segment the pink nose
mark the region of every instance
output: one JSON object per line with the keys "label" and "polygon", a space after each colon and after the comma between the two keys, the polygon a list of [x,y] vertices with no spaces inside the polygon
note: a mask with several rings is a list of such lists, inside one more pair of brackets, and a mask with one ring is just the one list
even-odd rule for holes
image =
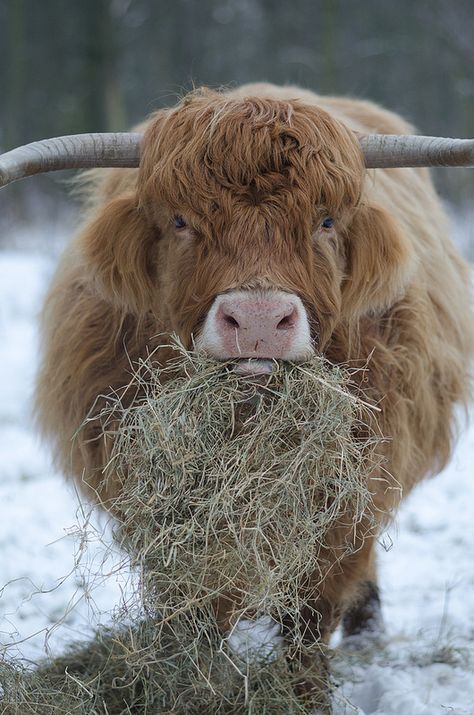
{"label": "pink nose", "polygon": [[228,358],[255,358],[304,359],[311,351],[310,333],[305,309],[301,301],[297,296],[278,291],[234,291],[217,298],[204,327],[204,348],[208,336],[211,350],[217,357]]}

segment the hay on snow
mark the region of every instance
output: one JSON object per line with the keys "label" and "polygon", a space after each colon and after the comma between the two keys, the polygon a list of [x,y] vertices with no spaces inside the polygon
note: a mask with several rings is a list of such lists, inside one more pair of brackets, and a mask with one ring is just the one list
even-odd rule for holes
{"label": "hay on snow", "polygon": [[[26,675],[10,666],[4,667],[6,713],[132,713],[287,713],[306,712],[303,698],[298,693],[305,681],[313,683],[312,708],[319,697],[322,709],[327,708],[320,644],[306,645],[298,625],[301,608],[315,602],[323,579],[338,562],[358,549],[375,534],[380,518],[374,506],[371,476],[381,479],[380,438],[369,425],[374,424],[373,409],[352,389],[350,372],[318,357],[301,364],[279,363],[268,377],[256,379],[239,376],[232,366],[180,348],[179,360],[161,369],[153,356],[139,365],[126,392],[134,390],[138,396],[128,405],[124,395],[109,398],[99,417],[112,453],[103,476],[119,487],[119,495],[107,505],[118,517],[117,539],[140,574],[140,597],[146,616],[140,623],[97,636],[94,642]],[[228,638],[241,618],[255,618],[269,615],[278,623],[293,622],[295,627],[286,633],[287,650],[261,654],[260,662],[250,663],[229,648]],[[27,710],[36,697],[36,710]]]}

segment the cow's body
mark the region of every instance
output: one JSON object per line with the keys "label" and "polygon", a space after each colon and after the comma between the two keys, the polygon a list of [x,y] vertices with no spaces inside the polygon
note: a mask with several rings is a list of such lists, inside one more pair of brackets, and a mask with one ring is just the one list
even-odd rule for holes
{"label": "cow's body", "polygon": [[[67,249],[49,291],[43,317],[43,360],[37,388],[37,412],[43,433],[52,440],[60,467],[77,481],[88,495],[105,503],[117,487],[112,481],[104,486],[102,472],[108,452],[95,421],[76,433],[98,398],[129,382],[130,363],[167,339],[160,333],[178,332],[186,344],[202,330],[214,298],[231,290],[279,289],[302,297],[315,346],[334,362],[365,366],[366,389],[380,405],[380,430],[389,438],[387,467],[406,495],[423,477],[438,470],[449,458],[452,441],[455,403],[468,399],[468,367],[473,345],[469,271],[449,240],[449,226],[426,169],[363,170],[354,133],[405,133],[411,130],[399,117],[368,102],[317,96],[305,90],[251,84],[223,96],[212,93],[194,94],[169,114],[159,113],[148,122],[142,171],[120,169],[98,172],[93,184],[95,206],[81,231]],[[326,638],[349,606],[357,628],[354,599],[376,580],[371,539],[326,582],[319,609],[323,614],[318,633]],[[304,117],[317,106],[350,130],[341,139],[330,123],[310,142],[322,142],[321,167],[318,155],[306,156]],[[173,214],[190,216],[201,244],[173,234],[167,222]],[[263,139],[249,150],[250,170],[245,167],[246,133],[253,121],[259,132],[270,126],[268,156],[264,156]],[[235,156],[233,165],[202,149],[198,138],[206,132],[210,147],[221,140],[225,128],[228,152]],[[333,211],[337,227],[326,234],[306,214],[315,208],[317,217]],[[398,500],[399,491],[380,489],[379,504],[390,510]],[[232,135],[236,123],[233,107],[242,108],[242,132]],[[201,168],[207,162],[213,178],[212,188],[206,188],[207,174]],[[284,162],[276,155],[282,146],[289,148]],[[260,168],[251,163],[261,148]],[[182,150],[184,140],[197,165]],[[207,127],[201,128],[203,115],[209,119]],[[347,173],[341,170],[347,152]],[[310,112],[309,123],[319,120]]]}

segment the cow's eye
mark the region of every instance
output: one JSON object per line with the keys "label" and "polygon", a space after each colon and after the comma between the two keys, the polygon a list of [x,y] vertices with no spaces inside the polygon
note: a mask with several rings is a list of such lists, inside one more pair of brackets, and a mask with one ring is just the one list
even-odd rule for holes
{"label": "cow's eye", "polygon": [[181,229],[186,228],[187,224],[184,218],[180,215],[176,215],[174,218],[174,224],[176,229]]}
{"label": "cow's eye", "polygon": [[322,228],[329,229],[333,227],[334,225],[334,219],[333,219],[330,217],[326,217],[323,221],[321,225],[322,225]]}

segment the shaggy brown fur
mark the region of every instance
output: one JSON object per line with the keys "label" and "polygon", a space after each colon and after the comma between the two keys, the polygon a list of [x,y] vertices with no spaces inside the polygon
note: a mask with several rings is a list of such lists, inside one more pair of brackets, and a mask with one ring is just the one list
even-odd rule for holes
{"label": "shaggy brown fur", "polygon": [[[99,397],[123,386],[129,381],[130,362],[152,350],[174,330],[189,347],[216,295],[233,288],[273,287],[299,294],[307,310],[317,348],[332,361],[368,366],[363,374],[366,389],[381,407],[380,430],[392,439],[387,447],[388,467],[406,494],[427,474],[438,471],[449,458],[453,435],[453,405],[469,396],[468,369],[473,346],[469,271],[451,243],[445,217],[426,169],[365,170],[357,139],[357,132],[408,133],[412,129],[400,118],[368,102],[319,96],[296,88],[250,85],[224,94],[201,89],[185,97],[175,108],[156,112],[145,125],[142,166],[137,170],[103,170],[96,173],[92,183],[96,203],[82,230],[65,253],[47,298],[43,316],[43,360],[37,387],[37,413],[43,434],[53,441],[58,464],[90,496],[103,502],[113,496],[114,484],[105,485],[101,474],[108,455],[98,423],[76,432]],[[376,581],[372,541],[368,541],[327,579],[317,610],[323,615],[317,630],[326,639],[365,583]],[[388,510],[396,506],[400,493],[381,489],[377,502]],[[183,215],[191,228],[177,233],[172,222],[176,214]],[[335,231],[323,232],[319,227],[325,215],[335,218]]]}

